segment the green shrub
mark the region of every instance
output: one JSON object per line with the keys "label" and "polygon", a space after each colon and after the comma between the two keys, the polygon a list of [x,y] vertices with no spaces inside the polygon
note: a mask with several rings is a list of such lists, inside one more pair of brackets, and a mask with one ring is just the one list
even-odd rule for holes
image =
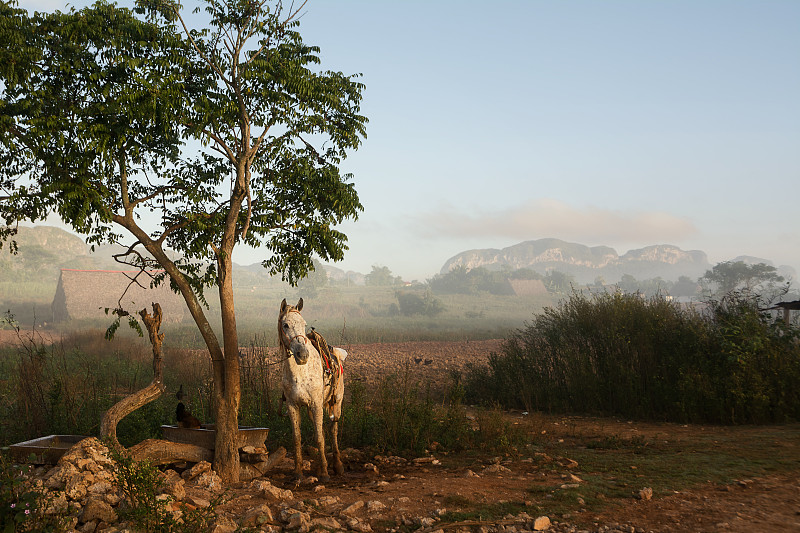
{"label": "green shrub", "polygon": [[569,298],[535,318],[530,325],[509,337],[498,354],[491,354],[488,366],[471,366],[466,377],[469,400],[527,409],[560,412],[590,412],[640,418],[698,422],[763,423],[800,418],[800,353],[797,330],[759,311],[759,301],[735,293],[718,302],[710,302],[702,313],[657,296],[646,299],[637,294],[603,293],[590,296],[574,292]]}
{"label": "green shrub", "polygon": [[112,449],[111,457],[117,462],[116,481],[125,496],[126,505],[120,508],[123,517],[145,531],[158,533],[193,532],[209,531],[216,517],[215,506],[221,501],[217,497],[208,508],[191,509],[184,504],[180,504],[180,517],[176,516],[169,508],[169,500],[157,498],[161,482],[159,470],[148,461],[135,461],[124,454],[116,452]]}

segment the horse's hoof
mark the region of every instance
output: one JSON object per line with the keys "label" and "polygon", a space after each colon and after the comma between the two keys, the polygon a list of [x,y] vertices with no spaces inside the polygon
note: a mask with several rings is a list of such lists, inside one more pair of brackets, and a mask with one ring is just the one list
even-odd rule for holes
{"label": "horse's hoof", "polygon": [[317,476],[319,481],[320,482],[325,483],[330,482],[331,477],[327,474],[322,474]]}
{"label": "horse's hoof", "polygon": [[334,470],[337,476],[338,474],[339,476],[344,474],[344,468],[342,463],[336,463],[334,466]]}

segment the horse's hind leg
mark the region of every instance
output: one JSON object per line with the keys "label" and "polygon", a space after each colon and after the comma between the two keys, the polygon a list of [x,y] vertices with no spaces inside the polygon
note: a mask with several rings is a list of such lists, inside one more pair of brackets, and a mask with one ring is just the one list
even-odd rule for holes
{"label": "horse's hind leg", "polygon": [[323,407],[320,405],[314,405],[309,408],[315,431],[317,447],[319,451],[319,459],[317,465],[316,474],[320,481],[327,481],[330,479],[327,471],[327,460],[325,452],[325,443],[323,421]]}
{"label": "horse's hind leg", "polygon": [[338,418],[333,418],[332,426],[331,430],[332,434],[332,441],[331,445],[333,453],[333,463],[334,470],[337,475],[342,475],[344,472],[344,468],[340,458],[340,455],[338,443]]}
{"label": "horse's hind leg", "polygon": [[299,483],[302,479],[302,465],[301,434],[301,413],[299,407],[289,402],[287,402],[288,413],[292,424],[294,447],[294,452],[295,470],[294,468],[295,480]]}

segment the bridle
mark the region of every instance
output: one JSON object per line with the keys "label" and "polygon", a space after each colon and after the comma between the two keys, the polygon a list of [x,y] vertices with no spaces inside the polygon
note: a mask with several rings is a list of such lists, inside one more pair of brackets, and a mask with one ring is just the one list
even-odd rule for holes
{"label": "bridle", "polygon": [[279,338],[282,346],[285,348],[288,353],[286,359],[289,359],[292,355],[290,347],[291,343],[296,339],[303,339],[304,344],[308,344],[309,340],[304,333],[296,335],[290,338],[287,334],[285,334],[281,326],[282,318],[292,312],[300,314],[300,311],[292,308],[279,318],[278,324]]}

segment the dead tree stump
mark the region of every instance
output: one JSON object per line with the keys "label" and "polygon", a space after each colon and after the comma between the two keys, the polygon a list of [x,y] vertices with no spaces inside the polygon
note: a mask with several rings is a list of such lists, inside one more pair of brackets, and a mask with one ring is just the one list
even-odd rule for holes
{"label": "dead tree stump", "polygon": [[101,438],[108,438],[115,446],[119,447],[116,430],[119,421],[129,414],[159,397],[166,389],[163,381],[162,358],[162,346],[164,334],[158,332],[162,319],[162,311],[159,303],[153,303],[153,314],[149,315],[146,308],[139,312],[148,331],[153,353],[153,368],[154,376],[152,382],[146,387],[120,400],[105,413],[101,422],[100,433]]}

